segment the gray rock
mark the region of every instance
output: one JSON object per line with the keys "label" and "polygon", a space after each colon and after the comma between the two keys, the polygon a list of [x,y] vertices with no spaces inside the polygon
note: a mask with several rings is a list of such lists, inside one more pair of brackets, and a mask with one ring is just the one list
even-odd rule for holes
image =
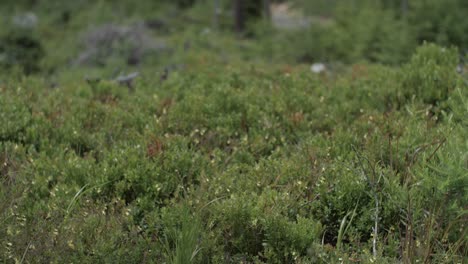
{"label": "gray rock", "polygon": [[140,64],[144,57],[153,52],[161,52],[166,51],[167,47],[164,41],[153,38],[144,23],[140,23],[129,26],[123,26],[112,24],[107,24],[93,28],[84,34],[82,39],[83,49],[75,60],[73,64],[84,65],[104,65],[109,58],[114,57],[124,58],[128,64],[133,65]]}
{"label": "gray rock", "polygon": [[134,79],[139,75],[139,72],[135,72],[131,73],[127,75],[121,75],[116,78],[116,81],[119,83],[125,83],[130,82]]}
{"label": "gray rock", "polygon": [[131,90],[133,90],[133,80],[137,77],[139,76],[139,72],[134,72],[127,75],[121,75],[116,78],[116,82],[122,85],[128,86],[127,87]]}
{"label": "gray rock", "polygon": [[25,13],[16,15],[12,17],[12,24],[17,27],[21,28],[32,29],[36,27],[39,21],[37,15],[32,12],[27,12]]}

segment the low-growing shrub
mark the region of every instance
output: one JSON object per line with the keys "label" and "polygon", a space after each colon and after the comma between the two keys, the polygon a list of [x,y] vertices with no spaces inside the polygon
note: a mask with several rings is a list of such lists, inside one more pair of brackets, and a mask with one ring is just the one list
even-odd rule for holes
{"label": "low-growing shrub", "polygon": [[26,131],[26,128],[30,125],[32,117],[31,109],[25,103],[20,100],[15,98],[11,99],[3,95],[0,99],[0,123],[2,124],[0,127],[0,141],[20,142],[24,140],[24,135]]}
{"label": "low-growing shrub", "polygon": [[217,64],[172,73],[164,82],[142,73],[131,92],[111,81],[87,82],[80,77],[71,77],[58,88],[51,89],[41,77],[8,78],[0,87],[0,224],[0,259],[7,261],[76,262],[146,262],[213,263],[250,262],[254,263],[417,262],[463,262],[466,254],[466,173],[467,169],[466,140],[467,91],[465,82],[454,70],[455,50],[425,44],[402,68],[362,63],[342,71],[339,76],[329,74],[313,75],[307,67],[273,67],[259,63],[251,67]]}
{"label": "low-growing shrub", "polygon": [[432,44],[425,44],[417,49],[415,54],[411,58],[408,64],[405,65],[402,70],[402,86],[399,95],[404,100],[419,100],[425,103],[436,105],[447,99],[451,91],[456,88],[459,78],[456,68],[458,63],[458,53],[456,49],[452,48],[445,48]]}

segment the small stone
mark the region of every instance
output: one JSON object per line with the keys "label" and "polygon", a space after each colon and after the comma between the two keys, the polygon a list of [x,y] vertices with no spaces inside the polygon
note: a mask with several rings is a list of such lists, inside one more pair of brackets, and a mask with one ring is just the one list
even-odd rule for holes
{"label": "small stone", "polygon": [[17,27],[31,29],[36,27],[38,23],[38,19],[37,15],[32,12],[27,12],[25,13],[13,16],[12,21],[13,25],[14,25]]}
{"label": "small stone", "polygon": [[325,71],[326,69],[326,68],[325,64],[321,63],[315,63],[311,65],[311,71],[315,73],[320,73]]}

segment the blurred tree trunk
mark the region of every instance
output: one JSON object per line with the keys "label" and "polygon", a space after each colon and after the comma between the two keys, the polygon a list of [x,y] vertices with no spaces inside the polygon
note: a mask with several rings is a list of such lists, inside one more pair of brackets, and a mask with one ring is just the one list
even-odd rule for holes
{"label": "blurred tree trunk", "polygon": [[263,6],[264,12],[263,10],[265,18],[269,21],[271,18],[271,11],[270,7],[271,1],[269,0],[263,0]]}
{"label": "blurred tree trunk", "polygon": [[238,32],[239,33],[244,31],[245,27],[244,0],[234,0],[234,23],[236,32]]}
{"label": "blurred tree trunk", "polygon": [[259,18],[263,16],[267,19],[269,19],[271,15],[270,8],[270,0],[233,0],[234,20],[234,24],[236,32],[242,32],[245,30],[247,22],[252,19]]}
{"label": "blurred tree trunk", "polygon": [[214,29],[218,30],[220,27],[219,18],[220,20],[221,11],[220,0],[214,0],[214,10],[213,25]]}
{"label": "blurred tree trunk", "polygon": [[406,15],[408,11],[408,4],[409,0],[402,0],[401,3],[402,15],[405,16],[406,16]]}

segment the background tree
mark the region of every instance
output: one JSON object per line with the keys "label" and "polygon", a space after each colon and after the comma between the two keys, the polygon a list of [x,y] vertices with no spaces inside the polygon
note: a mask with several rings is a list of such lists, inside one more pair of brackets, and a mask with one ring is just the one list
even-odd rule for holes
{"label": "background tree", "polygon": [[269,18],[270,16],[270,0],[233,0],[234,20],[234,24],[236,32],[241,33],[239,32],[244,32],[248,23],[262,17]]}

